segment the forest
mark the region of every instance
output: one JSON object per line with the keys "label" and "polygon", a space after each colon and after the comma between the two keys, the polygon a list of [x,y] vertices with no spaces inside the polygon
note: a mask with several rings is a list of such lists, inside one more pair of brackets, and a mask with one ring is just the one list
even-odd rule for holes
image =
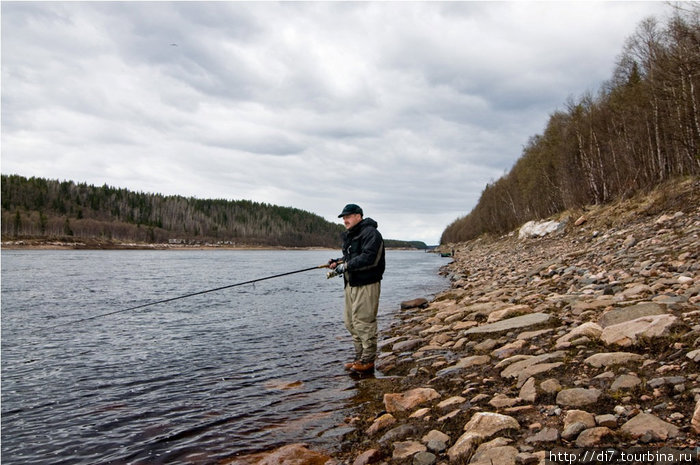
{"label": "forest", "polygon": [[[344,227],[338,223],[332,223],[317,215],[303,210],[244,200],[202,199],[134,192],[126,189],[47,179],[14,175],[2,175],[0,186],[2,210],[2,239],[97,239],[109,243],[129,243],[191,245],[303,247],[322,247],[339,248]],[[385,239],[386,247],[426,249],[427,245],[423,242]]]}
{"label": "forest", "polygon": [[441,237],[441,244],[470,240],[484,234],[504,234],[531,220],[546,218],[566,210],[624,199],[675,179],[700,175],[700,115],[699,111],[700,71],[700,5],[690,2],[681,2],[674,7],[673,15],[663,24],[655,18],[644,19],[627,40],[610,79],[594,94],[589,92],[577,99],[569,97],[564,110],[553,112],[542,134],[532,137],[525,146],[520,157],[508,173],[485,187],[476,206],[467,215],[456,220],[446,228]]}
{"label": "forest", "polygon": [[302,210],[243,200],[211,200],[135,192],[105,185],[99,187],[75,182],[22,177],[17,175],[2,175],[1,183],[2,223],[2,237],[26,238],[39,237],[50,238],[101,238],[109,241],[183,244],[206,243],[229,245],[251,245],[297,247],[314,246],[339,247],[340,235],[344,228],[339,224],[331,223],[319,216]]}

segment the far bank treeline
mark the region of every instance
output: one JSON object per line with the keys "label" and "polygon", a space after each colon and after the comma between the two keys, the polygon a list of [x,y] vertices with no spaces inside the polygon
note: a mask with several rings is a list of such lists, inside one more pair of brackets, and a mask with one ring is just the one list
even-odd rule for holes
{"label": "far bank treeline", "polygon": [[566,110],[552,113],[543,135],[534,136],[524,148],[521,156],[509,173],[486,186],[476,207],[465,217],[458,219],[446,228],[441,238],[441,244],[470,240],[484,233],[501,234],[511,231],[530,220],[546,218],[564,210],[622,199],[678,177],[700,175],[700,5],[681,2],[665,26],[652,18],[643,21],[627,41],[612,77],[596,95],[585,95],[576,101],[572,99],[566,104]]}
{"label": "far bank treeline", "polygon": [[[3,240],[14,238],[62,238],[99,239],[107,241],[149,243],[207,243],[224,245],[339,248],[342,225],[329,222],[317,215],[303,210],[244,200],[201,199],[135,192],[120,188],[37,178],[28,178],[16,175],[1,175],[2,231]],[[387,246],[396,247],[425,248],[425,243],[387,240]]]}

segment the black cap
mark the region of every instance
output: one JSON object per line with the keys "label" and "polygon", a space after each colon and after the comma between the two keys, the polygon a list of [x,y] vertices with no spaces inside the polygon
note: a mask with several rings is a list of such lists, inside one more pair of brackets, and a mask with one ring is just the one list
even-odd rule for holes
{"label": "black cap", "polygon": [[363,210],[358,205],[354,204],[347,204],[344,208],[340,215],[337,216],[340,218],[347,215],[354,214],[358,214],[363,215]]}

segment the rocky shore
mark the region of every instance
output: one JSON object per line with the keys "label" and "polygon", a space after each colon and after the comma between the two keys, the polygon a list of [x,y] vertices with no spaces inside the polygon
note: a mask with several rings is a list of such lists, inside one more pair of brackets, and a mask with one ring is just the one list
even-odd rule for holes
{"label": "rocky shore", "polygon": [[[443,464],[525,464],[568,463],[554,452],[593,451],[612,446],[618,451],[681,451],[694,454],[691,461],[657,463],[697,463],[695,450],[700,444],[700,180],[690,180],[646,197],[564,215],[542,237],[513,233],[503,238],[450,245],[455,252],[454,261],[444,269],[453,286],[430,302],[420,299],[405,303],[397,321],[384,333],[377,377],[357,381],[356,412],[346,421],[356,428],[344,438],[339,452],[311,451],[297,443],[267,454],[238,458],[231,463],[323,464],[327,462],[360,465],[372,463],[424,465]],[[610,459],[572,463],[614,463]]]}

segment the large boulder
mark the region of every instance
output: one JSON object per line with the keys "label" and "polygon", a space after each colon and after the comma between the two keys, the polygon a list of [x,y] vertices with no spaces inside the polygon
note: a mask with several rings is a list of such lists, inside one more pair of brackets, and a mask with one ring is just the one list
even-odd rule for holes
{"label": "large boulder", "polygon": [[549,221],[528,221],[519,229],[519,239],[541,237],[559,231],[564,228],[566,224],[565,222]]}

